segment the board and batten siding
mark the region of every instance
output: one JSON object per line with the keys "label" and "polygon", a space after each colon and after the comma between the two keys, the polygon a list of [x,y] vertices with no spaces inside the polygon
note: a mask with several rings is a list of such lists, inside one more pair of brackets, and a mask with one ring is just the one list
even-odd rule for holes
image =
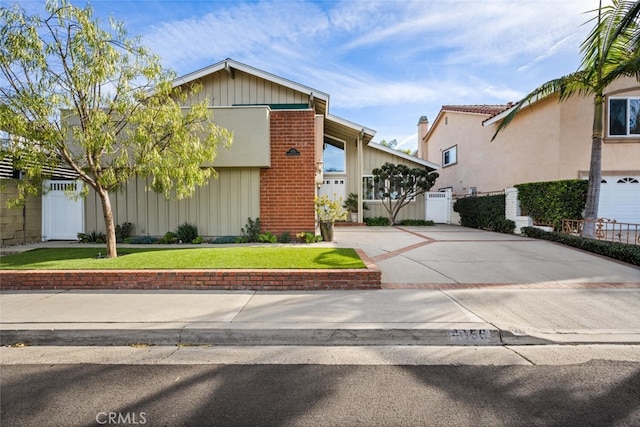
{"label": "board and batten siding", "polygon": [[[133,224],[133,236],[162,236],[169,231],[175,231],[178,226],[186,222],[197,225],[200,236],[207,237],[235,235],[241,235],[240,229],[246,225],[248,218],[256,219],[260,213],[260,168],[218,168],[218,178],[211,178],[207,185],[196,188],[192,197],[179,200],[168,200],[161,194],[145,190],[145,182],[138,180],[128,183],[122,191],[110,195],[115,224],[129,222]],[[101,203],[95,192],[91,190],[85,202],[85,232],[98,231],[105,232]]]}
{"label": "board and batten siding", "polygon": [[189,98],[188,103],[202,102],[206,98],[210,106],[254,105],[259,104],[297,104],[309,102],[309,95],[294,90],[235,69],[233,79],[225,72],[219,72],[203,77],[200,81],[203,87],[199,92]]}
{"label": "board and batten siding", "polygon": [[[404,158],[387,153],[374,148],[365,146],[363,152],[363,176],[371,176],[373,169],[381,166],[387,162],[395,164],[403,164],[412,168],[421,166]],[[405,219],[425,219],[425,202],[424,195],[420,195],[406,206],[401,209],[396,219],[399,221]],[[376,217],[380,216],[387,217],[388,213],[379,200],[372,202],[365,202],[369,209],[363,212],[365,217]],[[356,157],[355,151],[348,150],[347,155],[351,157]],[[351,163],[356,164],[356,160],[350,160],[349,157],[347,161],[351,166]],[[349,189],[350,193],[356,191]],[[361,181],[359,185],[363,185]]]}

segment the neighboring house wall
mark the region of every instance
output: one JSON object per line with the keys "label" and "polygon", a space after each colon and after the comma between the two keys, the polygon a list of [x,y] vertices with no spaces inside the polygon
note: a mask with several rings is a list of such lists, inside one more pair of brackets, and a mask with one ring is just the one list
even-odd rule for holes
{"label": "neighboring house wall", "polygon": [[4,246],[37,242],[41,241],[42,237],[41,227],[42,225],[42,198],[39,196],[28,196],[23,207],[9,208],[6,205],[7,200],[17,197],[17,180],[13,179],[3,179],[2,187],[0,189],[0,245]]}
{"label": "neighboring house wall", "polygon": [[[497,123],[483,127],[482,122],[490,118],[490,114],[476,114],[464,112],[442,110],[423,142],[422,151],[427,153],[427,160],[443,165],[442,153],[454,145],[457,150],[457,162],[441,168],[438,172],[441,176],[436,183],[435,189],[451,188],[454,194],[469,194],[474,187],[477,192],[497,191],[520,183],[568,179],[587,178],[591,153],[591,139],[593,115],[593,98],[575,96],[561,103],[554,97],[535,103],[532,107],[524,107],[509,126],[492,142]],[[603,144],[602,167],[603,176],[612,175],[640,175],[640,138],[606,137]],[[606,93],[610,96],[640,96],[637,82],[633,79],[622,79],[611,86]]]}

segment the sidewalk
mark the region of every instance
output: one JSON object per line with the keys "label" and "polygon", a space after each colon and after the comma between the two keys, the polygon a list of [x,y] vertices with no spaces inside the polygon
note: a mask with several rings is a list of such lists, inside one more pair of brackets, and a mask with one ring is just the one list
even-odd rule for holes
{"label": "sidewalk", "polygon": [[2,346],[26,341],[32,345],[128,345],[136,343],[163,345],[482,345],[577,344],[640,344],[640,268],[552,243],[453,226],[430,227],[351,227],[336,230],[336,246],[361,248],[382,270],[384,289],[372,291],[128,291],[49,291],[3,292],[0,296],[0,339]]}
{"label": "sidewalk", "polygon": [[138,343],[161,345],[491,345],[566,344],[640,344],[640,318],[636,309],[640,306],[640,289],[492,289],[428,290],[385,289],[374,291],[257,292],[251,291],[110,291],[4,292],[0,301],[1,345],[27,342],[32,345],[127,345]]}

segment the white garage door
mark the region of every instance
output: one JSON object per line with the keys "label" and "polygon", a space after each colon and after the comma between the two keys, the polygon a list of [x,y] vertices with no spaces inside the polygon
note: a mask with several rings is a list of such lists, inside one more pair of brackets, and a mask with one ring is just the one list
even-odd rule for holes
{"label": "white garage door", "polygon": [[601,187],[598,213],[598,217],[612,219],[618,222],[640,224],[640,176],[603,176]]}

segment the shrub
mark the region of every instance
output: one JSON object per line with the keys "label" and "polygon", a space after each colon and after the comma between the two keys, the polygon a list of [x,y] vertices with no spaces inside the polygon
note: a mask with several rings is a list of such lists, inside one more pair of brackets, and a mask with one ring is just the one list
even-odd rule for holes
{"label": "shrub", "polygon": [[116,225],[115,232],[116,238],[116,242],[119,243],[123,243],[126,239],[130,237],[133,228],[132,223],[128,222],[124,222],[124,223],[120,225]]}
{"label": "shrub", "polygon": [[585,238],[571,235],[567,235],[557,232],[547,232],[534,227],[524,227],[521,233],[529,237],[553,241],[594,253],[605,256],[635,265],[640,266],[640,246],[626,244]]}
{"label": "shrub", "polygon": [[185,222],[178,227],[175,233],[179,241],[183,243],[190,243],[194,241],[198,236],[198,230],[196,225]]}
{"label": "shrub", "polygon": [[515,222],[511,220],[507,219],[497,219],[496,221],[490,224],[490,228],[492,231],[509,234],[513,234],[516,226]]}
{"label": "shrub", "polygon": [[410,219],[406,219],[404,220],[403,220],[398,223],[399,225],[408,226],[433,226],[436,224],[431,220]]}
{"label": "shrub", "polygon": [[190,242],[193,244],[200,244],[204,242],[204,239],[200,236],[198,236]]}
{"label": "shrub", "polygon": [[125,239],[125,243],[134,244],[150,244],[154,243],[159,239],[149,236],[136,236],[134,237],[129,237]]}
{"label": "shrub", "polygon": [[178,238],[176,234],[176,233],[169,231],[160,239],[158,241],[159,244],[171,244],[178,243]]}
{"label": "shrub", "polygon": [[77,237],[80,243],[106,243],[106,235],[101,232],[93,231],[87,234],[83,233],[77,233]]}
{"label": "shrub", "polygon": [[278,238],[278,242],[281,243],[290,243],[291,239],[290,233],[288,232],[283,232]]}
{"label": "shrub", "polygon": [[505,195],[493,195],[495,196],[473,197],[469,197],[457,200],[454,205],[454,210],[460,214],[460,221],[462,226],[493,231],[500,231],[497,229],[504,229],[508,228],[508,223],[504,223],[505,219]]}
{"label": "shrub", "polygon": [[523,215],[532,217],[535,223],[553,225],[556,230],[560,228],[563,219],[581,220],[586,203],[588,180],[562,180],[556,181],[520,184],[515,186],[518,190],[518,197]]}
{"label": "shrub", "polygon": [[226,244],[237,243],[238,237],[234,236],[221,236],[217,237],[210,242],[213,244]]}
{"label": "shrub", "polygon": [[260,234],[260,218],[258,218],[254,221],[250,218],[248,218],[248,221],[244,228],[241,228],[241,232],[243,233],[243,242],[257,242],[259,238]]}
{"label": "shrub", "polygon": [[258,241],[264,243],[276,243],[277,241],[277,237],[270,232],[267,231],[267,232],[260,234],[258,238]]}
{"label": "shrub", "polygon": [[322,241],[322,237],[318,235],[317,237],[314,232],[300,232],[295,235],[301,242],[306,243],[308,244]]}
{"label": "shrub", "polygon": [[388,217],[384,217],[380,216],[378,217],[374,217],[364,218],[364,221],[367,226],[389,226],[390,222]]}

